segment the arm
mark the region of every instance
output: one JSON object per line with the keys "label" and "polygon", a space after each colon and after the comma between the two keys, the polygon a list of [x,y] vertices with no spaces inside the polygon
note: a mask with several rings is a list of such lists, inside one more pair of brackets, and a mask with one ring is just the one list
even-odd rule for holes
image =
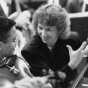
{"label": "arm", "polygon": [[[76,50],[74,50],[70,47],[72,46],[67,45],[68,51],[69,49],[69,54],[70,60],[67,65],[65,65],[63,69],[62,69],[60,73],[59,71],[57,72],[59,76],[63,79],[66,79],[66,81],[69,80],[71,80],[75,78],[76,74],[77,74],[76,69],[79,65],[80,63],[84,58],[84,57],[88,56],[86,55],[88,51],[88,49],[86,49],[87,43],[85,42],[81,43],[83,44]],[[63,72],[64,75],[62,75]],[[61,74],[61,72],[62,72],[62,73]]]}
{"label": "arm", "polygon": [[73,77],[77,75],[75,75],[76,71],[76,68],[79,66],[80,62],[85,58],[83,57],[87,57],[88,49],[86,49],[87,43],[85,42],[83,42],[81,46],[76,50],[74,50],[70,47],[72,46],[67,45],[68,50],[69,50],[70,61],[69,61],[68,65],[63,68],[63,72],[67,73],[66,74],[66,80],[74,79],[76,77]]}

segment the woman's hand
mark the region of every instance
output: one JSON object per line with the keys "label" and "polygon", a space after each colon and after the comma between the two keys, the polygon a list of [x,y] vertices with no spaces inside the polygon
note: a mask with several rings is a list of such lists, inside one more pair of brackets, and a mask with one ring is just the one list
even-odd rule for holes
{"label": "woman's hand", "polygon": [[69,49],[70,62],[67,64],[73,69],[77,68],[78,64],[79,65],[83,58],[88,56],[87,54],[88,54],[87,42],[83,42],[81,46],[79,46],[81,47],[76,50],[73,50],[71,46],[69,45],[67,45],[68,51]]}
{"label": "woman's hand", "polygon": [[57,71],[57,74],[60,79],[64,80],[66,77],[66,73],[61,71]]}

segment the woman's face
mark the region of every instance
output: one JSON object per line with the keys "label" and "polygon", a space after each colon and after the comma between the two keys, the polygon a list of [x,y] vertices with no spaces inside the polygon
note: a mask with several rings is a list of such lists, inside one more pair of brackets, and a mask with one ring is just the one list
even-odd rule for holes
{"label": "woman's face", "polygon": [[38,24],[37,31],[39,35],[43,42],[47,44],[49,48],[50,47],[54,46],[58,38],[58,34],[59,36],[58,31],[55,26],[48,26],[40,24]]}

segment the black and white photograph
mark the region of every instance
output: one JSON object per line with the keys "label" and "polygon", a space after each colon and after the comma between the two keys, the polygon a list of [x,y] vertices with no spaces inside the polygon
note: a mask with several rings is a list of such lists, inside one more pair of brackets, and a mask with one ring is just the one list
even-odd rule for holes
{"label": "black and white photograph", "polygon": [[88,0],[0,0],[0,88],[88,88]]}

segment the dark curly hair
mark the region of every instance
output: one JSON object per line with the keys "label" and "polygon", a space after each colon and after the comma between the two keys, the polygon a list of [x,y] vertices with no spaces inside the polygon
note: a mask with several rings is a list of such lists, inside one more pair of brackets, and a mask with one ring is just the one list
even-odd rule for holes
{"label": "dark curly hair", "polygon": [[38,24],[39,23],[44,24],[48,26],[56,26],[56,27],[58,31],[62,30],[62,31],[66,30],[68,26],[70,23],[70,21],[67,13],[65,9],[61,7],[57,6],[50,4],[52,5],[47,4],[46,5],[42,5],[41,7],[36,10],[33,16],[32,24],[33,24],[34,31],[37,33],[37,29],[36,31]]}

